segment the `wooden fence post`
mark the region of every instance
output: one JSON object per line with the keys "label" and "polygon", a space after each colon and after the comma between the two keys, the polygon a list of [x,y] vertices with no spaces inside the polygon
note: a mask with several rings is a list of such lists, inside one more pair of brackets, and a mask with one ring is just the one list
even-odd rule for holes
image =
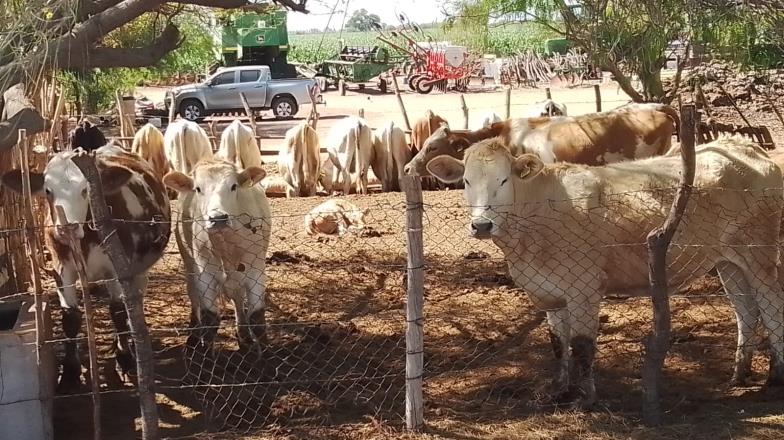
{"label": "wooden fence post", "polygon": [[87,153],[83,153],[74,156],[71,160],[76,164],[88,182],[88,196],[90,208],[100,241],[115,270],[121,291],[121,298],[128,313],[129,322],[135,347],[138,379],[138,390],[142,420],[142,439],[147,440],[155,440],[159,439],[158,424],[158,415],[155,397],[154,364],[150,335],[145,322],[142,294],[136,288],[129,271],[132,266],[124,250],[105,200],[99,173],[96,166],[94,156]]}
{"label": "wooden fence post", "polygon": [[406,336],[406,425],[408,430],[417,431],[423,427],[424,421],[423,388],[424,350],[424,320],[423,315],[424,293],[424,258],[422,222],[423,216],[423,203],[421,181],[415,176],[405,176],[402,181],[406,197],[407,262],[407,293],[406,316],[407,323]]}
{"label": "wooden fence post", "polygon": [[358,111],[358,117],[364,119],[365,115],[364,109],[362,108],[361,107]]}
{"label": "wooden fence post", "polygon": [[602,110],[602,101],[601,96],[600,85],[596,84],[595,83],[594,87],[596,106],[596,112],[601,112]]}
{"label": "wooden fence post", "polygon": [[511,116],[511,87],[507,87],[505,93],[505,119],[509,119]]}
{"label": "wooden fence post", "polygon": [[666,273],[667,255],[668,248],[681,220],[691,193],[695,175],[695,121],[696,107],[691,104],[681,108],[681,153],[683,172],[680,184],[667,218],[662,226],[650,232],[647,239],[649,262],[649,278],[653,308],[653,330],[645,339],[645,357],[642,370],[643,402],[643,418],[645,423],[652,426],[661,425],[662,419],[659,397],[662,367],[670,345],[671,320]]}
{"label": "wooden fence post", "polygon": [[173,97],[172,96],[172,101],[170,104],[168,111],[168,120],[167,125],[170,124],[175,121],[176,115],[177,115],[177,111],[175,107],[175,101]]}
{"label": "wooden fence post", "polygon": [[[80,244],[74,236],[72,230],[68,230],[68,237],[70,248],[76,264],[78,277],[82,286],[83,299],[88,342],[91,390],[93,409],[93,431],[95,440],[102,440],[101,405],[99,381],[99,374],[97,358],[97,350],[94,323],[94,314],[91,295],[89,293],[89,280],[87,276],[87,266],[81,248]],[[58,217],[60,224],[65,225],[69,224],[64,209],[58,205],[55,208],[55,215]]]}
{"label": "wooden fence post", "polygon": [[469,126],[469,110],[465,101],[464,95],[462,93],[460,96],[461,109],[463,113],[463,129],[467,130]]}
{"label": "wooden fence post", "polygon": [[548,87],[546,87],[545,90],[546,95],[546,99],[550,100],[551,98],[552,100],[551,93],[551,89]]}
{"label": "wooden fence post", "polygon": [[246,114],[249,119],[249,122],[255,137],[257,134],[256,123],[255,119],[254,114],[244,93],[245,92],[239,92],[240,97]]}
{"label": "wooden fence post", "polygon": [[395,93],[398,103],[400,109],[403,116],[406,127],[409,132],[411,131],[411,125],[407,113],[406,109],[404,105],[395,74],[393,73],[391,76],[394,88]]}

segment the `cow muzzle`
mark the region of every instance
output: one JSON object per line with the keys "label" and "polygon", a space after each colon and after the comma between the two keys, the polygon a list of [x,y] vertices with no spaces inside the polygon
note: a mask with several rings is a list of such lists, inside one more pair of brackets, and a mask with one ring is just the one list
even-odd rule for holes
{"label": "cow muzzle", "polygon": [[469,227],[470,232],[473,237],[479,239],[489,239],[497,228],[495,226],[493,222],[487,219],[473,219],[470,224]]}
{"label": "cow muzzle", "polygon": [[58,241],[64,244],[70,244],[70,238],[72,237],[77,240],[81,240],[84,236],[84,229],[82,224],[76,223],[70,223],[72,224],[58,225],[54,226],[54,238]]}
{"label": "cow muzzle", "polygon": [[412,176],[418,176],[422,175],[421,170],[419,170],[419,161],[416,161],[412,160],[412,161],[405,165],[404,170],[405,175]]}
{"label": "cow muzzle", "polygon": [[206,227],[207,231],[211,232],[215,232],[227,229],[231,227],[231,222],[230,218],[228,214],[216,214],[208,216],[206,223]]}

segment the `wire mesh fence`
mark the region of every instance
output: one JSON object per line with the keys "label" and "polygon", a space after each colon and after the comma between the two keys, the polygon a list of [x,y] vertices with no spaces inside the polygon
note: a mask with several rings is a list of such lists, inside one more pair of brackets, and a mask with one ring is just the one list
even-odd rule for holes
{"label": "wire mesh fence", "polygon": [[[363,215],[359,225],[344,210],[318,226],[333,234],[315,233],[307,214],[324,199],[270,199],[270,218],[231,217],[244,230],[269,225],[270,236],[252,232],[239,240],[222,237],[220,245],[201,229],[209,220],[186,220],[174,214],[173,234],[163,258],[150,270],[145,299],[146,320],[154,342],[157,392],[170,408],[191,407],[194,414],[178,417],[189,431],[265,431],[295,427],[341,426],[373,419],[400,428],[405,410],[406,327],[406,211],[411,208],[400,192],[346,197]],[[647,292],[646,233],[662,224],[675,193],[675,188],[656,188],[609,195],[593,206],[582,199],[547,200],[510,211],[497,207],[517,234],[512,244],[471,238],[468,211],[461,191],[424,192],[422,236],[425,257],[424,356],[425,421],[444,417],[501,421],[563,406],[579,391],[555,396],[552,379],[563,373],[560,361],[569,351],[554,333],[562,301],[571,304],[564,319],[570,322],[572,369],[583,370],[574,336],[597,331],[595,371],[600,404],[620,413],[639,414],[642,341],[652,328],[651,300],[627,295]],[[780,219],[781,187],[756,191],[734,190],[697,191],[670,249],[668,269],[674,293],[670,300],[673,318],[672,349],[665,365],[666,389],[688,388],[694,399],[719,400],[733,374],[738,315],[744,319],[741,357],[746,347],[759,348],[760,340],[754,333],[773,335],[763,350],[741,359],[741,374],[748,364],[752,384],[762,382],[768,363],[764,350],[776,352],[782,312],[775,293],[771,302],[752,304],[767,281],[765,269],[775,262]],[[203,252],[219,252],[231,258],[216,263],[213,277],[200,279],[212,283],[217,321],[193,320],[188,278],[205,273],[184,262],[175,231],[188,224],[194,241]],[[102,397],[135,402],[134,387],[115,374],[116,341],[109,301],[96,290],[94,296]],[[55,348],[61,365],[69,342],[78,342],[82,366],[88,366],[83,324],[76,338],[64,337],[60,308],[55,306],[55,331],[46,345]],[[723,265],[720,257],[748,263],[730,302],[719,280],[739,280],[737,269]],[[84,410],[87,385],[59,394],[59,405]],[[262,281],[241,258],[244,251],[263,262],[263,308],[255,285]],[[601,295],[594,295],[597,265],[614,276],[600,281]],[[55,280],[47,279],[46,298],[56,302]],[[510,269],[510,255],[525,260],[525,269]],[[563,292],[564,298],[544,298],[539,291]],[[109,287],[116,279],[91,282],[91,287]],[[251,319],[253,306],[264,311],[262,321]],[[245,295],[232,302],[232,290],[239,288]],[[3,237],[22,233],[22,229],[5,231]],[[104,409],[104,417],[113,418],[112,409]]]}

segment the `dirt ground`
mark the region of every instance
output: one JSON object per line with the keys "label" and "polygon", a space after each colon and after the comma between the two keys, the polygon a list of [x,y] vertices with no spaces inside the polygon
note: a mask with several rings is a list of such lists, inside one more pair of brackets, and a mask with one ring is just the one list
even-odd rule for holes
{"label": "dirt ground", "polygon": [[[339,237],[309,237],[303,230],[303,215],[324,198],[272,199],[273,227],[267,270],[269,345],[259,354],[238,348],[234,334],[234,315],[225,305],[215,358],[206,358],[184,348],[190,311],[184,281],[184,270],[173,239],[166,257],[151,272],[146,304],[148,324],[153,334],[162,436],[171,438],[250,439],[602,439],[780,439],[784,433],[784,393],[762,391],[767,364],[765,350],[755,356],[753,386],[729,389],[735,342],[735,317],[713,278],[702,278],[673,300],[673,344],[665,368],[663,403],[667,425],[653,430],[641,426],[641,340],[650,328],[650,300],[610,298],[603,304],[596,370],[600,402],[593,411],[581,412],[537,404],[555,367],[543,313],[536,313],[524,293],[510,282],[501,253],[490,243],[467,238],[460,191],[425,192],[426,291],[425,296],[425,431],[420,434],[404,434],[405,358],[405,198],[400,192],[346,197],[362,208],[369,208],[367,232]],[[99,310],[104,437],[111,440],[140,437],[139,412],[133,386],[120,384],[112,372],[111,331],[103,301]],[[344,98],[330,91],[318,131],[324,134],[338,117],[363,109],[372,126],[390,117],[402,124],[394,95],[381,96],[351,92]],[[89,395],[60,395],[55,401],[55,433],[58,440],[91,438]],[[405,95],[409,113],[419,115],[429,108],[453,121],[462,121],[457,94]],[[553,89],[553,98],[567,104],[570,115],[593,111],[593,88]],[[469,108],[492,109],[503,116],[503,92],[466,94]],[[544,90],[514,90],[512,116],[525,105],[544,98]],[[291,123],[262,122],[261,127],[273,146]],[[602,88],[605,109],[627,102],[609,86]],[[777,141],[782,142],[781,127],[770,123]]]}

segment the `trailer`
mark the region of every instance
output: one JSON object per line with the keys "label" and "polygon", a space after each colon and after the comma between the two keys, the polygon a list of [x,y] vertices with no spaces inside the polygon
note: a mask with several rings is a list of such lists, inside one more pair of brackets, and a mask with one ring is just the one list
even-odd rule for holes
{"label": "trailer", "polygon": [[316,76],[324,78],[322,85],[325,91],[331,84],[336,86],[344,96],[347,83],[358,84],[359,88],[363,90],[367,83],[377,79],[377,85],[381,93],[387,93],[389,82],[388,76],[390,71],[395,68],[398,60],[390,57],[389,51],[385,48],[377,46],[343,46],[340,52],[331,58],[315,66]]}

